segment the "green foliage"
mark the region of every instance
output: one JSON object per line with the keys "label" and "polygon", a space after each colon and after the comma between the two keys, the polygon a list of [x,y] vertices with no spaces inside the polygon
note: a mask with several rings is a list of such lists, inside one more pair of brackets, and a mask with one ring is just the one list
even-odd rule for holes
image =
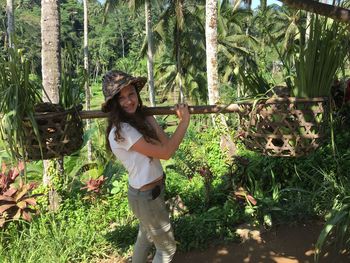
{"label": "green foliage", "polygon": [[228,158],[220,147],[220,141],[221,135],[217,129],[208,127],[205,125],[200,124],[196,127],[190,127],[186,135],[186,138],[180,146],[174,157],[175,162],[184,173],[184,175],[190,178],[196,174],[201,167],[207,165],[213,173],[218,177],[224,175],[227,170],[227,166]]}
{"label": "green foliage", "polygon": [[[348,179],[349,173],[346,168],[349,164],[349,152],[345,142],[349,137],[349,133],[336,129],[335,143],[337,146],[337,156],[332,155],[332,148],[330,144],[326,144],[317,151],[302,159],[294,159],[263,157],[244,150],[240,153],[248,159],[249,163],[245,169],[240,169],[240,173],[235,175],[234,184],[245,186],[248,191],[257,201],[257,205],[250,209],[250,213],[251,219],[264,223],[266,216],[270,217],[274,225],[277,221],[304,220],[311,217],[323,217],[334,207],[338,207],[339,212],[341,205],[348,195],[349,184]],[[330,230],[327,226],[327,228],[326,234],[323,234],[323,243]],[[333,218],[336,217],[335,210],[332,211]],[[340,221],[340,227],[344,222]],[[349,235],[346,231],[343,235]],[[345,209],[348,207],[344,204]],[[334,229],[338,228],[334,225]]]}
{"label": "green foliage", "polygon": [[[41,217],[29,225],[23,224],[20,235],[18,232],[19,228],[13,225],[6,233],[1,233],[0,237],[2,246],[0,253],[3,262],[73,262],[88,262],[91,258],[91,254],[100,255],[106,252],[106,247],[100,246],[105,242],[102,235],[98,234],[98,230],[102,230],[101,226],[106,226],[105,222],[101,221],[104,217],[96,218],[94,213],[89,213],[89,211],[78,207],[73,213],[67,214],[63,212],[55,215],[51,214]],[[10,248],[11,254],[7,252]]]}
{"label": "green foliage", "polygon": [[82,103],[84,94],[84,86],[87,76],[87,74],[81,66],[77,65],[77,61],[80,59],[74,54],[74,50],[70,44],[64,49],[62,49],[62,61],[61,65],[62,69],[61,80],[61,86],[59,90],[60,105],[66,109],[70,109],[70,108]]}
{"label": "green foliage", "polygon": [[34,105],[41,100],[40,86],[30,78],[30,65],[28,60],[21,50],[9,48],[7,56],[0,58],[0,108],[1,120],[0,125],[1,139],[5,142],[6,148],[15,159],[19,155],[24,156],[24,144],[23,139],[25,138],[23,117],[27,117],[34,130],[36,135],[39,135],[34,117]]}
{"label": "green foliage", "polygon": [[[350,244],[350,231],[349,227],[350,223],[350,197],[348,192],[347,196],[340,200],[337,198],[334,202],[333,208],[327,216],[327,220],[322,230],[316,243],[315,261],[318,262],[320,254],[324,246],[327,246],[327,243],[335,237],[335,244],[338,251],[348,248]],[[346,187],[349,189],[349,186]]]}
{"label": "green foliage", "polygon": [[271,85],[266,79],[261,72],[257,71],[249,72],[249,73],[245,70],[240,72],[240,77],[243,84],[242,94],[240,94],[244,97],[256,96],[260,95],[264,95],[272,88]]}
{"label": "green foliage", "polygon": [[[336,152],[334,156],[330,144],[326,144],[316,152],[307,156],[305,160],[266,157],[247,151],[237,142],[240,158],[229,159],[220,148],[220,130],[207,127],[210,119],[203,116],[193,117],[197,125],[190,128],[187,136],[172,160],[164,162],[167,176],[166,196],[170,199],[179,195],[187,209],[186,214],[174,215],[172,219],[180,251],[206,247],[212,243],[236,240],[235,227],[246,221],[270,227],[280,222],[301,221],[316,217],[328,220],[317,244],[321,250],[335,237],[342,246],[348,246],[349,202],[348,182],[350,162],[348,144],[350,137],[347,114],[343,114],[335,122],[335,136]],[[93,162],[86,162],[86,148],[64,159],[65,175],[54,174],[53,184],[61,196],[60,207],[56,213],[48,212],[48,201],[50,189],[41,185],[33,193],[44,193],[36,200],[40,214],[29,223],[22,221],[8,224],[0,233],[0,257],[2,262],[93,262],[115,253],[122,255],[130,254],[137,232],[137,221],[128,208],[127,195],[128,180],[126,170],[105,150],[105,121],[96,121],[85,135],[85,141],[90,138],[93,143]],[[228,1],[221,1],[218,23],[219,43],[219,76],[223,101],[231,102],[241,95],[233,93],[242,91],[238,70],[244,73],[245,85],[253,89],[252,93],[265,92],[271,84],[279,83],[291,77],[293,57],[299,45],[305,44],[305,13],[287,8],[274,6],[253,13],[246,10],[232,10]],[[102,74],[112,68],[123,69],[136,75],[146,75],[146,60],[139,58],[144,38],[144,15],[133,16],[124,3],[119,3],[103,25],[103,6],[98,2],[89,2],[89,29],[90,71],[87,75],[82,69],[82,1],[63,1],[61,8],[62,20],[63,92],[74,92],[74,99],[82,100],[82,81],[88,74],[96,80],[92,87],[94,108],[99,109],[103,98],[99,81]],[[181,81],[185,88],[185,95],[194,103],[207,102],[204,30],[204,5],[185,0],[182,7],[172,0],[154,9],[154,33],[156,40],[155,74],[158,93],[170,100],[178,95],[178,85]],[[40,7],[37,1],[22,1],[16,8],[17,47],[24,48],[27,59],[25,67],[16,61],[16,66],[23,66],[30,82],[38,88],[40,67]],[[92,202],[85,201],[86,193],[82,188],[89,179],[96,180],[101,176],[105,178],[103,190]],[[41,162],[28,164],[28,179],[41,180]],[[280,62],[274,44],[280,51],[290,71],[285,71],[285,79],[274,80],[281,77]],[[0,12],[0,29],[5,32],[5,12]],[[62,96],[62,103],[67,107],[75,103]],[[1,58],[8,63],[6,51],[0,50]],[[237,127],[237,121],[232,113],[230,121]],[[4,34],[0,39],[0,46],[5,46]],[[0,155],[4,160],[9,157],[1,151]],[[1,150],[9,148],[1,141]],[[0,70],[6,64],[0,62]],[[12,93],[8,98],[17,98]],[[242,188],[243,198],[238,193]],[[22,131],[14,127],[13,132]],[[12,76],[6,73],[1,76]]]}
{"label": "green foliage", "polygon": [[224,177],[229,171],[228,162],[227,158],[220,148],[220,135],[216,129],[207,129],[206,132],[198,132],[198,129],[206,130],[206,127],[191,127],[188,131],[185,139],[176,153],[173,162],[166,164],[167,182],[167,195],[169,198],[179,195],[188,209],[188,213],[184,216],[175,216],[173,219],[176,238],[179,242],[178,246],[180,250],[187,251],[194,248],[202,248],[206,247],[208,243],[220,239],[231,241],[236,239],[235,227],[240,221],[243,215],[237,202],[226,195]]}
{"label": "green foliage", "polygon": [[[212,188],[217,186],[221,182],[221,178],[228,170],[228,158],[220,148],[220,135],[217,130],[212,128],[207,130],[206,132],[198,132],[198,129],[206,129],[200,126],[196,128],[190,128],[187,133],[186,138],[183,142],[173,158],[174,160],[174,164],[168,166],[167,168],[173,169],[189,180],[196,182],[197,181],[203,181],[203,187],[201,191],[203,192],[205,204],[207,207],[212,198],[216,198],[210,193],[214,190]],[[197,206],[202,208],[202,205]],[[200,177],[195,179],[196,176]]]}
{"label": "green foliage", "polygon": [[178,246],[180,251],[188,251],[192,249],[205,248],[211,243],[217,241],[218,239],[222,239],[226,241],[234,241],[238,239],[235,233],[235,228],[241,217],[242,216],[235,201],[227,200],[223,205],[213,206],[206,211],[178,218],[174,222],[175,236],[179,242]]}
{"label": "green foliage", "polygon": [[155,76],[156,84],[163,97],[172,93],[175,101],[179,99],[180,86],[186,98],[192,99],[193,103],[207,102],[207,92],[205,74],[205,44],[203,20],[203,5],[186,2],[182,3],[174,1],[169,1],[163,8],[158,21],[154,26],[154,34],[157,41],[155,44],[156,53],[155,66]]}
{"label": "green foliage", "polygon": [[[264,157],[240,148],[240,153],[245,159],[238,157],[229,162],[221,151],[218,143],[219,135],[217,131],[209,129],[200,133],[197,127],[192,127],[173,160],[165,163],[167,178],[166,196],[170,198],[179,195],[188,209],[185,215],[175,215],[172,219],[179,251],[188,251],[192,249],[205,248],[210,244],[218,242],[230,242],[238,240],[234,231],[238,225],[246,221],[270,227],[280,222],[301,221],[315,217],[327,216],[329,220],[321,240],[324,244],[321,249],[328,243],[328,237],[344,235],[343,241],[347,241],[346,222],[348,183],[350,160],[346,142],[350,139],[350,132],[336,129],[337,158],[332,157],[330,145],[326,145],[316,152],[308,156],[306,160]],[[137,221],[128,208],[127,195],[128,178],[125,171],[119,170],[120,163],[106,164],[101,156],[101,162],[95,162],[96,176],[103,175],[110,179],[105,182],[105,190],[93,203],[84,201],[85,192],[80,189],[87,178],[90,170],[77,170],[67,169],[68,177],[61,178],[59,190],[62,199],[59,211],[55,214],[46,212],[45,197],[40,197],[38,202],[41,214],[30,223],[9,224],[6,230],[0,233],[1,248],[0,255],[4,262],[20,262],[24,260],[60,262],[90,262],[116,251],[120,255],[129,255],[137,233]],[[198,172],[205,160],[213,176],[211,183],[210,202],[206,203],[205,179]],[[239,186],[245,189],[247,194],[256,199],[256,204],[243,199],[238,199],[235,192]],[[73,166],[80,162],[75,156],[67,158],[66,167]],[[180,164],[180,158],[188,159],[187,163]],[[7,252],[10,246],[11,254]]]}
{"label": "green foliage", "polygon": [[300,43],[300,50],[296,57],[296,62],[295,66],[296,71],[294,79],[293,95],[299,97],[312,97],[329,96],[331,87],[336,76],[336,73],[343,64],[346,58],[348,42],[347,39],[348,37],[346,28],[337,22],[321,18],[317,15],[312,15],[309,30],[309,36],[304,45]]}

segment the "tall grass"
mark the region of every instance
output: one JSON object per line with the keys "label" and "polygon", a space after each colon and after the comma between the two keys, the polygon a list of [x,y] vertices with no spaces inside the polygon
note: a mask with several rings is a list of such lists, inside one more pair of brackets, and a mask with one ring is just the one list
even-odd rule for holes
{"label": "tall grass", "polygon": [[90,250],[91,247],[94,247],[97,238],[94,231],[89,231],[88,227],[90,223],[86,221],[82,224],[76,223],[72,225],[67,222],[59,222],[52,218],[41,218],[41,219],[32,223],[28,229],[24,229],[18,233],[15,229],[1,235],[1,241],[2,247],[0,251],[0,257],[2,262],[16,263],[17,262],[67,262],[79,259],[81,261],[87,260],[86,251]]}
{"label": "tall grass", "polygon": [[81,208],[66,207],[59,214],[54,214],[48,213],[44,214],[29,224],[24,222],[20,224],[12,224],[4,231],[0,232],[0,263],[6,263],[57,262],[91,262],[93,258],[99,257],[101,258],[112,253],[112,248],[105,236],[107,232],[111,218],[108,216],[104,217],[104,208],[98,204],[89,208],[80,201]]}

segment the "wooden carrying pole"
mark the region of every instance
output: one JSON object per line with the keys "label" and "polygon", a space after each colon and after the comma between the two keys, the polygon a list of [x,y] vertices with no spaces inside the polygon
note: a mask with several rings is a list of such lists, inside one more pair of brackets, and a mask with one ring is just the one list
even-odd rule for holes
{"label": "wooden carrying pole", "polygon": [[[194,106],[189,106],[190,114],[201,114],[224,113],[232,113],[247,112],[246,108],[241,105],[248,104],[253,104],[253,101],[242,102],[233,104],[225,105],[216,105]],[[314,98],[308,99],[310,98],[278,97],[268,98],[264,103],[269,104],[273,104],[277,102],[281,103],[283,102],[287,103],[306,102],[311,101],[318,102],[322,102],[325,98]],[[145,110],[147,115],[169,115],[176,114],[174,106],[168,106],[166,107],[147,107]],[[108,116],[108,113],[105,113],[99,110],[93,110],[91,111],[80,111],[79,113],[82,119],[105,118]]]}
{"label": "wooden carrying pole", "polygon": [[[194,106],[189,106],[190,114],[204,114],[227,113],[248,113],[246,107],[245,109],[244,104],[252,104],[252,101],[247,101],[234,104],[224,105],[216,105]],[[304,98],[295,98],[292,97],[288,98],[270,98],[263,103],[268,104],[273,104],[277,102],[282,102],[291,103],[312,101],[313,102],[322,102],[325,98],[310,98],[312,99]],[[146,114],[149,115],[169,115],[176,114],[174,106],[168,106],[164,107],[149,107],[145,108]],[[84,119],[104,118],[108,117],[108,113],[105,113],[99,110],[81,111],[78,109],[73,108],[69,110],[70,112],[74,111],[78,112],[81,118]],[[52,118],[66,114],[66,110],[62,112],[36,112],[35,115],[36,118]],[[23,119],[28,120],[28,117]]]}
{"label": "wooden carrying pole", "polygon": [[[240,108],[239,104],[231,104],[229,105],[217,105],[195,106],[189,106],[189,110],[190,114],[201,114],[222,113],[226,113],[239,112],[243,110]],[[145,110],[147,115],[169,115],[176,114],[174,105],[173,107],[167,106],[169,107],[147,107]],[[108,116],[108,113],[105,113],[99,110],[92,110],[90,111],[80,111],[79,114],[82,119],[105,118]]]}

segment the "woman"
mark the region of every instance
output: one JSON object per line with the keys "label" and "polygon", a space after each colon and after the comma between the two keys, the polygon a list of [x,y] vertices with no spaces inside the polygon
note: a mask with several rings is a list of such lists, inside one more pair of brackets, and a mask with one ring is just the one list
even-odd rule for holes
{"label": "woman", "polygon": [[129,177],[128,199],[131,210],[140,221],[139,230],[133,253],[132,262],[137,263],[146,262],[149,250],[154,242],[157,251],[152,262],[170,262],[175,254],[176,246],[173,232],[169,218],[169,214],[165,207],[164,194],[165,176],[159,159],[169,159],[174,153],[183,139],[189,124],[190,116],[187,104],[175,105],[176,113],[179,119],[179,124],[173,135],[169,138],[157,123],[153,116],[146,116],[139,93],[146,82],[146,78],[132,76],[121,71],[110,71],[104,77],[102,85],[105,101],[102,105],[102,110],[109,113],[107,132],[107,145],[128,171]]}

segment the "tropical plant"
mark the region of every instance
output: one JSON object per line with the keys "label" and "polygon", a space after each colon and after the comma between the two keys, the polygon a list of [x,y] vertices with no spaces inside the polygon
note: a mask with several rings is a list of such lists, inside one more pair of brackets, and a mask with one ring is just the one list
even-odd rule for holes
{"label": "tropical plant", "polygon": [[222,75],[222,83],[236,84],[237,93],[236,97],[242,97],[255,96],[266,92],[274,81],[269,74],[269,65],[263,64],[261,60],[262,55],[268,56],[269,49],[261,38],[265,34],[260,34],[257,21],[261,23],[262,15],[252,13],[249,9],[232,7],[229,1],[221,1],[218,20],[219,46],[220,71]]}
{"label": "tropical plant", "polygon": [[337,22],[322,18],[317,15],[312,15],[310,25],[309,36],[305,44],[301,43],[299,47],[299,53],[296,54],[295,59],[295,74],[293,78],[294,84],[291,88],[293,95],[297,97],[312,97],[329,96],[332,84],[336,77],[336,73],[343,64],[346,58],[348,42],[347,37],[347,31],[346,27]]}
{"label": "tropical plant", "polygon": [[350,227],[349,229],[350,221],[350,196],[346,196],[343,200],[338,201],[337,198],[332,209],[329,214],[326,222],[320,234],[316,243],[316,249],[315,258],[317,263],[321,252],[326,245],[327,241],[331,240],[334,235],[335,239],[334,240],[336,248],[340,251],[350,245]]}
{"label": "tropical plant", "polygon": [[[2,170],[0,174],[0,228],[4,226],[6,222],[13,220],[17,220],[21,218],[27,221],[31,221],[31,213],[35,212],[34,206],[37,204],[35,198],[41,194],[30,194],[30,190],[32,190],[35,186],[35,184],[24,184],[22,179],[19,176],[21,171],[23,171],[24,167],[23,163],[21,163],[16,167],[7,171],[7,166],[3,162],[2,166]],[[15,184],[16,178],[19,178],[19,183]]]}
{"label": "tropical plant", "polygon": [[161,49],[155,40],[155,45],[159,50],[159,62],[156,66],[155,73],[155,78],[157,79],[156,86],[159,86],[163,95],[167,95],[172,90],[179,100],[185,97],[192,99],[194,103],[201,101],[206,102],[207,98],[205,75],[205,50],[204,27],[202,21],[204,17],[203,8],[201,4],[195,4],[191,1],[169,1],[164,6],[164,10],[160,16],[159,21],[155,26],[154,33],[156,40],[160,39],[165,46]]}
{"label": "tropical plant", "polygon": [[6,57],[1,58],[0,69],[0,114],[2,115],[0,125],[1,137],[6,144],[6,148],[14,159],[19,156],[17,154],[24,156],[24,141],[25,136],[23,127],[23,117],[27,117],[30,123],[34,128],[35,133],[38,135],[36,123],[34,117],[34,105],[41,101],[40,87],[37,82],[33,81],[30,77],[30,63],[26,58],[22,50],[17,50],[9,47]]}
{"label": "tropical plant", "polygon": [[246,70],[241,70],[239,71],[239,75],[243,85],[241,96],[245,97],[261,95],[265,95],[271,88],[271,84],[263,74],[261,71],[256,70],[248,73]]}
{"label": "tropical plant", "polygon": [[67,45],[62,51],[62,55],[61,70],[62,71],[61,78],[61,83],[59,93],[59,104],[65,109],[69,109],[78,105],[83,101],[84,87],[85,81],[87,78],[87,72],[83,69],[82,65],[77,65],[78,58],[74,51],[73,47],[71,45]]}
{"label": "tropical plant", "polygon": [[16,179],[20,174],[21,170],[22,172],[24,168],[24,163],[22,162],[19,163],[18,166],[13,168],[8,171],[6,164],[3,161],[1,165],[0,182],[0,194],[2,194],[8,190],[12,183],[14,183]]}
{"label": "tropical plant", "polygon": [[86,189],[87,192],[91,192],[98,193],[101,191],[101,188],[106,179],[104,176],[100,176],[99,178],[95,179],[91,178],[86,182],[86,186],[82,187],[81,190]]}

